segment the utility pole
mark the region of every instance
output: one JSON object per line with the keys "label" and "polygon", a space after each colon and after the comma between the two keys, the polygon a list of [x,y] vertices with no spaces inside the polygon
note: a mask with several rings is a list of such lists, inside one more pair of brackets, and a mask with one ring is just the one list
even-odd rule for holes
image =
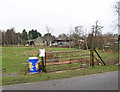
{"label": "utility pole", "polygon": [[118,33],[119,39],[118,37],[119,45],[119,65],[120,63],[120,0],[118,3]]}

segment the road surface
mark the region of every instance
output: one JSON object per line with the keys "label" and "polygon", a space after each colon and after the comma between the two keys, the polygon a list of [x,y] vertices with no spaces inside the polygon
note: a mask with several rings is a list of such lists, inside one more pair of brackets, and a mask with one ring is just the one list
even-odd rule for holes
{"label": "road surface", "polygon": [[118,72],[116,71],[117,72],[112,72],[97,74],[88,75],[82,76],[71,78],[67,78],[56,80],[43,81],[37,82],[33,82],[21,84],[17,84],[5,86],[3,86],[3,90],[118,90]]}

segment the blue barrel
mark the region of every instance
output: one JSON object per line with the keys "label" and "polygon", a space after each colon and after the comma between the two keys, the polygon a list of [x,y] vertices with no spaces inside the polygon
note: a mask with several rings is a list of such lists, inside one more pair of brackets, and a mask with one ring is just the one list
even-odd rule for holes
{"label": "blue barrel", "polygon": [[32,73],[38,73],[39,72],[38,61],[38,57],[29,57],[29,72]]}

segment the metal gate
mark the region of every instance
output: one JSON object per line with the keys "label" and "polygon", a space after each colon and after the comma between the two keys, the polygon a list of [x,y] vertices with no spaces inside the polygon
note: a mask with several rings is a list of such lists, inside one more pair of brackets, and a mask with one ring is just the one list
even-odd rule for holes
{"label": "metal gate", "polygon": [[76,69],[89,67],[91,64],[91,59],[90,50],[77,50],[73,51],[66,51],[62,52],[64,51],[60,52],[46,52],[45,59],[45,67],[47,72],[52,72],[66,70]]}

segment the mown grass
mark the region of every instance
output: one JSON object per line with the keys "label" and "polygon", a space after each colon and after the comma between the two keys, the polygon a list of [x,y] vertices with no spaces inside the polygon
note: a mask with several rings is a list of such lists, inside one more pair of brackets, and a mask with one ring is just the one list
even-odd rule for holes
{"label": "mown grass", "polygon": [[56,79],[67,78],[80,76],[85,75],[100,73],[115,71],[119,70],[118,69],[118,66],[116,65],[111,65],[107,66],[95,66],[91,68],[87,68],[75,70],[70,70],[59,73],[46,73],[39,75],[40,74],[28,75],[24,76],[26,75],[14,76],[16,77],[11,76],[7,77],[3,77],[2,81],[2,85],[6,85],[15,84],[22,83],[33,82],[40,81],[51,80]]}

